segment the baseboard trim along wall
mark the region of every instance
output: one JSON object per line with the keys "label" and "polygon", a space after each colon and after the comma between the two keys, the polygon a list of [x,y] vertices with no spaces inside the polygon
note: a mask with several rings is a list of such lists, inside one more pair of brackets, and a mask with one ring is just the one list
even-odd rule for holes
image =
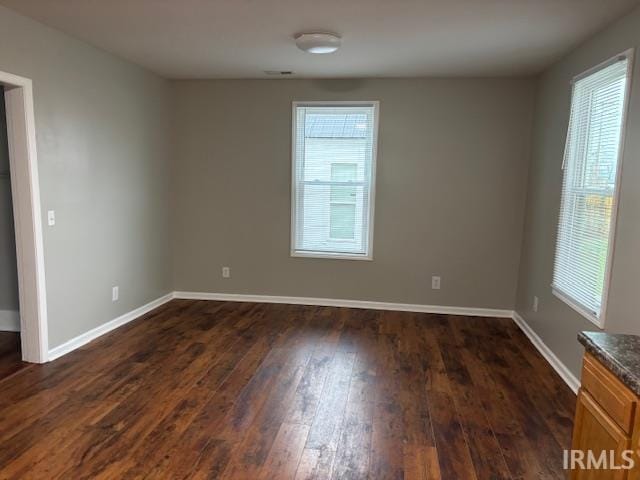
{"label": "baseboard trim along wall", "polygon": [[173,299],[173,293],[169,293],[142,306],[135,309],[99,326],[80,335],[48,351],[48,360],[52,361],[64,355],[121,326],[128,323]]}
{"label": "baseboard trim along wall", "polygon": [[20,317],[18,311],[8,310],[0,310],[0,331],[20,332]]}
{"label": "baseboard trim along wall", "polygon": [[225,301],[240,302],[271,303],[339,307],[412,312],[472,316],[491,317],[512,318],[513,310],[459,307],[413,304],[339,299],[261,295],[217,293],[175,291],[174,298],[183,299]]}
{"label": "baseboard trim along wall", "polygon": [[513,316],[514,321],[546,360],[571,389],[577,394],[580,385],[580,381],[553,352],[544,342],[540,337],[527,323],[521,315],[514,311]]}
{"label": "baseboard trim along wall", "polygon": [[125,324],[174,299],[182,299],[285,304],[326,306],[383,310],[470,316],[510,318],[514,321],[545,359],[572,390],[577,393],[580,383],[576,377],[542,340],[518,313],[511,310],[427,305],[322,298],[235,294],[175,291],[166,295],[74,338],[49,351],[49,361],[56,359]]}

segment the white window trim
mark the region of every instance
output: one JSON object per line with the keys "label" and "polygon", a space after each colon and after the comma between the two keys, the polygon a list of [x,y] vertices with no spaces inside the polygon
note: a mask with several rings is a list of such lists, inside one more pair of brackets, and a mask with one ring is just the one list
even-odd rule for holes
{"label": "white window trim", "polygon": [[[293,101],[291,122],[292,130],[291,159],[291,220],[290,257],[347,260],[358,260],[373,261],[373,249],[375,206],[376,180],[379,115],[379,101]],[[296,170],[296,146],[297,142],[296,127],[296,109],[301,106],[314,106],[339,107],[360,106],[372,106],[374,111],[374,118],[372,142],[373,146],[371,172],[369,205],[368,232],[368,251],[366,255],[361,255],[349,253],[331,252],[299,251],[295,250],[296,220],[297,181],[294,174]]]}
{"label": "white window trim", "polygon": [[604,282],[600,316],[598,316],[552,283],[551,288],[553,295],[582,316],[594,324],[600,329],[604,329],[608,305],[608,299],[612,274],[612,268],[614,257],[618,210],[622,176],[628,110],[629,106],[634,62],[634,48],[630,48],[573,77],[571,81],[571,103],[573,99],[573,92],[576,81],[607,67],[621,58],[627,58],[627,81],[625,89],[625,95],[621,123],[620,145],[618,151],[616,182],[613,198],[609,236],[609,249],[604,277]]}

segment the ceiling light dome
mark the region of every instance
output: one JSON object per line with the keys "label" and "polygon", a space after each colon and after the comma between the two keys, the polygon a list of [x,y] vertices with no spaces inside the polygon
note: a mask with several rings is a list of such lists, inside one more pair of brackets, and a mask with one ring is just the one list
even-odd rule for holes
{"label": "ceiling light dome", "polygon": [[295,37],[297,47],[300,49],[309,53],[320,54],[333,53],[341,46],[341,38],[335,34],[327,33],[302,33]]}

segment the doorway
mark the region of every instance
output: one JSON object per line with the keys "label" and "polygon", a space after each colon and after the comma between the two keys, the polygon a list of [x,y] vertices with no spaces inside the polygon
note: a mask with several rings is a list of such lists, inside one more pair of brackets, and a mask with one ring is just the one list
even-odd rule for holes
{"label": "doorway", "polygon": [[19,370],[25,365],[21,359],[18,285],[12,199],[9,166],[9,156],[4,97],[4,87],[0,85],[0,247],[0,380]]}
{"label": "doorway", "polygon": [[[15,270],[17,274],[17,315],[19,320],[14,319],[14,329],[19,331],[19,346],[22,361],[42,364],[48,360],[47,318],[42,229],[37,158],[32,83],[30,79],[0,71],[0,81],[4,102],[4,115],[6,122],[6,150],[8,154],[8,165],[0,162],[0,173],[7,178],[0,178],[0,189],[10,188],[15,239]],[[14,332],[16,342],[18,337]]]}

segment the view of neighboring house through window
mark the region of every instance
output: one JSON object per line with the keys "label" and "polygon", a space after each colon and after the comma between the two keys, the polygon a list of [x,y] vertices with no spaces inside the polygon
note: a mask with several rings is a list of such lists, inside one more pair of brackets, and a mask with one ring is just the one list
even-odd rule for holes
{"label": "view of neighboring house through window", "polygon": [[334,103],[330,104],[294,103],[293,176],[292,255],[297,256],[312,256],[371,259],[371,241],[373,224],[373,189],[375,165],[376,118],[377,104],[369,103]]}
{"label": "view of neighboring house through window", "polygon": [[629,59],[623,55],[579,78],[574,81],[569,125],[563,165],[564,173],[553,279],[553,292],[573,308],[598,325],[602,326],[613,239],[618,183],[622,131],[629,78]]}
{"label": "view of neighboring house through window", "polygon": [[330,199],[330,239],[337,240],[355,240],[356,221],[357,193],[355,187],[350,185],[339,185],[340,182],[347,182],[351,183],[357,181],[357,169],[358,165],[355,163],[331,163],[331,181],[336,183],[331,184]]}

